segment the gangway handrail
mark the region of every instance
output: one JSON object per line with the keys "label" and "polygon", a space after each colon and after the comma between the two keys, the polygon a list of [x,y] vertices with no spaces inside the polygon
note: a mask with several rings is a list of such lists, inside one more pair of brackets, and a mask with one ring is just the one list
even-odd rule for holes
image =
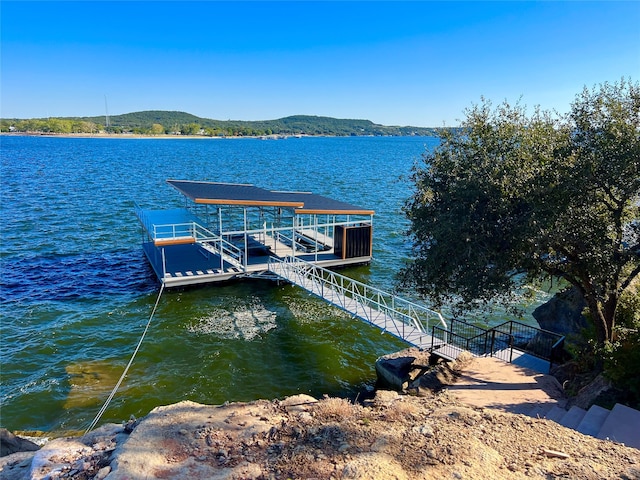
{"label": "gangway handrail", "polygon": [[242,266],[242,260],[244,257],[244,250],[230,242],[224,239],[222,235],[217,235],[201,225],[193,221],[193,235],[197,242],[203,244],[205,243],[211,247],[219,254],[224,257],[228,257],[232,259],[232,263],[238,266]]}
{"label": "gangway handrail", "polygon": [[[351,298],[356,301],[364,308],[358,314],[367,320],[371,320],[375,312],[381,312],[404,325],[411,325],[420,332],[426,334],[430,331],[430,320],[434,317],[447,329],[447,324],[440,313],[392,294],[316,265],[298,258],[288,257],[281,259],[270,256],[268,269],[277,274],[273,265],[280,265],[288,280],[294,280],[290,276],[297,277],[297,284],[302,284],[305,278],[319,285],[320,291],[315,293],[324,297],[324,289],[332,290],[337,293],[339,299]],[[397,333],[400,338],[406,338],[405,331]]]}

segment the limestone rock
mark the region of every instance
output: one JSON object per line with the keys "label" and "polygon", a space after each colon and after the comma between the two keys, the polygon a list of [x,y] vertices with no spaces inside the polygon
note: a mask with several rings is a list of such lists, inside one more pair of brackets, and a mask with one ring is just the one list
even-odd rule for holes
{"label": "limestone rock", "polygon": [[375,367],[379,383],[383,386],[399,391],[403,391],[407,389],[410,382],[412,382],[428,368],[430,354],[417,348],[413,347],[392,354],[383,356],[377,359]]}
{"label": "limestone rock", "polygon": [[533,311],[533,315],[542,329],[566,335],[576,334],[588,326],[588,321],[581,313],[587,305],[582,296],[576,288],[571,288],[558,293],[546,303],[538,307]]}
{"label": "limestone rock", "polygon": [[38,445],[28,440],[15,435],[4,428],[0,428],[0,457],[19,452],[37,451],[40,447]]}

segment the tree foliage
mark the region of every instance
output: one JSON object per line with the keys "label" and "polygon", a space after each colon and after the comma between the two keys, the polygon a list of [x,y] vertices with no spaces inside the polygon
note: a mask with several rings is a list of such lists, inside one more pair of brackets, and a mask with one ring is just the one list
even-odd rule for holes
{"label": "tree foliage", "polygon": [[468,109],[460,131],[443,131],[440,146],[423,156],[424,163],[416,166],[411,176],[416,189],[405,205],[414,247],[414,258],[401,272],[401,285],[415,289],[440,304],[447,303],[463,310],[497,299],[509,303],[517,290],[545,278],[562,279],[578,288],[584,297],[595,324],[598,342],[603,343],[613,338],[615,312],[621,295],[640,271],[640,86],[622,79],[619,83],[600,85],[577,96],[568,115],[561,116],[537,109],[529,116],[523,106],[504,103],[495,108],[487,100]]}

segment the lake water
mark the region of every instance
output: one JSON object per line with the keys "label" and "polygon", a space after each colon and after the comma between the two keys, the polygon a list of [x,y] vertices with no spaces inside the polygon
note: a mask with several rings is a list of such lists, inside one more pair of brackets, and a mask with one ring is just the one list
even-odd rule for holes
{"label": "lake water", "polygon": [[[99,139],[32,137],[1,137],[1,327],[1,426],[13,430],[78,430],[88,426],[117,382],[143,332],[160,287],[141,250],[142,234],[133,210],[134,200],[144,208],[172,208],[182,206],[183,198],[164,182],[169,178],[255,184],[266,189],[310,191],[374,210],[374,259],[371,265],[346,269],[340,272],[379,288],[392,289],[396,272],[411,250],[403,233],[407,225],[400,208],[412,190],[406,175],[425,150],[438,142],[430,137],[291,138],[280,140],[236,139]],[[147,414],[153,407],[188,400],[209,404],[279,397],[295,394],[356,396],[362,389],[375,384],[375,358],[406,347],[402,342],[359,321],[292,286],[260,281],[247,281],[164,292],[146,338],[124,382],[100,422],[118,422]],[[496,317],[481,320],[490,323],[502,320]]]}

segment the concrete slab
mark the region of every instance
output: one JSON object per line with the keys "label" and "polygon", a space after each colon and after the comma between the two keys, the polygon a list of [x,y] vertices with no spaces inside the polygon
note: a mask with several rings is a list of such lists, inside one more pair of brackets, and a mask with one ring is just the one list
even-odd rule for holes
{"label": "concrete slab", "polygon": [[597,434],[597,438],[604,439],[609,439],[618,442],[624,443],[625,445],[640,449],[640,411],[631,408],[620,404],[616,404],[610,413]]}
{"label": "concrete slab", "polygon": [[514,353],[512,363],[522,367],[528,368],[535,371],[542,373],[549,373],[550,369],[550,365],[549,361],[536,357],[532,355],[517,351],[514,350]]}
{"label": "concrete slab", "polygon": [[549,408],[565,398],[562,388],[557,380],[552,376],[544,374],[490,357],[476,357],[459,372],[456,383],[446,388],[463,403],[473,406],[496,409],[513,413],[527,414],[538,408]]}
{"label": "concrete slab", "polygon": [[569,410],[564,416],[559,423],[564,426],[568,428],[575,429],[586,414],[586,410],[585,410],[574,405]]}
{"label": "concrete slab", "polygon": [[597,405],[592,405],[576,428],[576,430],[584,434],[592,436],[596,436],[606,419],[610,413],[610,410],[609,410]]}

